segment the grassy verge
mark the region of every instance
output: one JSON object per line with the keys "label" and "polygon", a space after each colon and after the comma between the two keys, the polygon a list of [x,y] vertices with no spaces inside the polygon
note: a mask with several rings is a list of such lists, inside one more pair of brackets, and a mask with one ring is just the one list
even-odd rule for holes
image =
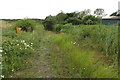
{"label": "grassy verge", "polygon": [[75,48],[75,44],[76,44],[78,43],[73,43],[73,39],[71,39],[71,36],[64,34],[61,34],[54,36],[53,40],[55,43],[53,45],[52,49],[53,53],[49,54],[51,55],[51,60],[53,64],[54,62],[53,66],[55,67],[59,74],[59,77],[63,77],[65,78],[69,77],[74,78],[116,78],[118,77],[117,70],[113,70],[115,69],[111,66],[109,66],[100,61],[96,61],[98,60],[94,58],[93,59],[94,53],[93,51],[83,51],[83,50],[76,47]]}

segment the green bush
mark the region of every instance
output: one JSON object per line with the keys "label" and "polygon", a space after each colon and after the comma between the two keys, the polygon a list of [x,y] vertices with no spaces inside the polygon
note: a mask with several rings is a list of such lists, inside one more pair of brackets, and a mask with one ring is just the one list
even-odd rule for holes
{"label": "green bush", "polygon": [[79,19],[75,17],[71,17],[67,19],[68,24],[69,23],[72,23],[74,25],[78,25],[82,23],[83,22]]}
{"label": "green bush", "polygon": [[59,24],[55,25],[55,28],[56,32],[65,32],[69,30],[74,27],[72,24],[73,23],[69,23],[64,25],[63,24]]}
{"label": "green bush", "polygon": [[25,40],[20,40],[8,38],[4,38],[3,43],[2,41],[2,45],[3,53],[2,51],[3,61],[3,75],[7,76],[6,77],[11,74],[11,73],[20,69],[21,69],[21,66],[23,69],[23,65],[24,63],[25,65],[24,60],[23,58],[28,55],[32,53],[34,53],[34,51],[33,46],[32,48],[33,43],[26,42]]}
{"label": "green bush", "polygon": [[34,21],[30,19],[22,19],[17,21],[16,20],[15,27],[21,28],[23,31],[29,32],[32,32],[34,30],[35,26],[35,21]]}
{"label": "green bush", "polygon": [[99,19],[94,16],[90,15],[86,16],[85,16],[83,20],[83,23],[86,25],[94,25],[99,23],[100,22]]}
{"label": "green bush", "polygon": [[50,16],[46,17],[46,18],[43,23],[44,26],[46,30],[53,31],[55,30],[55,27],[56,21],[55,17],[51,16]]}

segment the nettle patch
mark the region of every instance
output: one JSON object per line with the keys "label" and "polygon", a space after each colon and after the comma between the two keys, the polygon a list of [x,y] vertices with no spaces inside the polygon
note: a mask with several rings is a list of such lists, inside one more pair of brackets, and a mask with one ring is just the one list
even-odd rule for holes
{"label": "nettle patch", "polygon": [[4,73],[6,77],[8,73],[9,75],[10,73],[18,70],[21,69],[21,68],[24,64],[24,59],[22,59],[26,56],[24,55],[30,55],[28,54],[34,53],[33,43],[27,42],[24,40],[18,40],[6,39],[8,40],[3,40],[3,44],[2,48],[3,52],[2,51],[3,59],[3,64],[4,68],[3,66],[4,71],[3,69],[3,75]]}

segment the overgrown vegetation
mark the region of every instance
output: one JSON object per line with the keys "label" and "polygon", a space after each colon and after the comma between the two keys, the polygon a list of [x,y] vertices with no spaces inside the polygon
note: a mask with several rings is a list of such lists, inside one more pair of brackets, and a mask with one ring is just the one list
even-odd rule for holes
{"label": "overgrown vegetation", "polygon": [[44,33],[44,29],[42,25],[40,24],[36,26],[34,26],[38,28],[35,30],[36,31],[32,33],[24,31],[23,30],[22,35],[20,35],[16,33],[15,32],[14,27],[11,27],[6,29],[2,29],[2,33],[3,31],[2,35],[3,39],[2,37],[2,47],[3,53],[2,51],[3,58],[2,56],[3,60],[3,75],[5,75],[5,77],[10,77],[10,75],[14,73],[16,71],[18,71],[25,68],[27,64],[28,57],[31,58],[32,56],[32,55],[36,54],[36,48],[40,47],[39,46],[38,43],[40,39],[40,36]]}
{"label": "overgrown vegetation", "polygon": [[93,16],[95,15],[91,15],[89,10],[85,10],[80,12],[64,13],[64,12],[59,13],[55,16],[51,16],[51,15],[46,17],[43,23],[44,23],[45,28],[46,30],[50,30],[53,31],[55,26],[53,25],[60,24],[66,24],[71,23],[73,25],[80,25],[80,24],[84,25],[82,24],[87,25],[91,25],[100,24],[100,18],[98,17]]}
{"label": "overgrown vegetation", "polygon": [[[8,28],[3,29],[2,35],[3,39],[2,41],[3,69],[3,75],[5,75],[5,77],[10,77],[11,74],[17,72],[15,71],[20,71],[26,67],[28,63],[27,64],[27,59],[33,57],[33,55],[38,55],[39,56],[44,53],[41,52],[39,55],[37,53],[38,49],[40,49],[40,45],[42,46],[43,44],[49,49],[45,49],[46,55],[49,59],[47,63],[51,64],[51,67],[57,72],[56,77],[65,78],[116,78],[118,77],[117,70],[118,66],[117,65],[118,58],[117,60],[118,50],[118,26],[114,26],[96,25],[94,24],[98,24],[99,20],[100,19],[96,17],[91,15],[85,15],[83,10],[82,14],[76,13],[60,13],[56,16],[48,16],[43,22],[39,23],[32,20],[26,19],[15,21],[16,27],[21,27],[23,31],[22,30],[22,35],[16,34],[14,27],[15,26]],[[40,42],[43,41],[41,45]],[[40,59],[36,60],[37,61]]]}
{"label": "overgrown vegetation", "polygon": [[72,37],[71,36],[71,35],[66,34],[62,33],[60,34],[59,34],[53,37],[54,44],[51,46],[54,46],[54,49],[53,47],[51,48],[53,52],[50,54],[52,63],[54,63],[53,67],[55,67],[60,75],[59,76],[64,78],[68,77],[69,78],[115,78],[119,77],[117,75],[117,68],[116,71],[114,71],[113,66],[109,66],[100,61],[98,62],[96,58],[94,57],[96,53],[96,52],[89,50],[84,51],[83,49],[79,49],[78,47],[78,43],[76,43]]}
{"label": "overgrown vegetation", "polygon": [[30,19],[24,19],[16,21],[15,25],[16,29],[17,27],[22,29],[24,31],[28,32],[32,32],[34,30],[35,26],[35,21],[34,21]]}

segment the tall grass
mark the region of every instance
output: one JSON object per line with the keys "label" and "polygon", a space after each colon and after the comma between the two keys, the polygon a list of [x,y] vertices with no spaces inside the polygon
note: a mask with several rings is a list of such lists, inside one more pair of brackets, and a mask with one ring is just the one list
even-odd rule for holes
{"label": "tall grass", "polygon": [[55,47],[51,50],[55,52],[51,53],[53,63],[57,65],[56,68],[57,70],[58,68],[58,74],[59,72],[61,76],[59,77],[63,77],[65,78],[69,77],[74,78],[117,78],[118,76],[117,71],[115,71],[112,67],[102,63],[100,60],[98,63],[97,59],[93,58],[94,54],[94,52],[92,51],[85,51],[76,47],[75,44],[78,44],[72,41],[74,41],[71,36],[64,34],[60,34],[56,36],[54,36],[53,41],[56,42],[52,45],[55,46]]}
{"label": "tall grass", "polygon": [[81,47],[90,48],[97,50],[99,50],[101,52],[105,53],[105,55],[117,55],[118,53],[118,26],[110,26],[100,25],[102,26],[96,25],[86,25],[72,26],[74,25],[66,27],[64,27],[68,25],[59,25],[61,26],[65,26],[63,27],[65,28],[61,27],[65,33],[72,34],[73,39],[75,39],[75,41],[79,43]]}

